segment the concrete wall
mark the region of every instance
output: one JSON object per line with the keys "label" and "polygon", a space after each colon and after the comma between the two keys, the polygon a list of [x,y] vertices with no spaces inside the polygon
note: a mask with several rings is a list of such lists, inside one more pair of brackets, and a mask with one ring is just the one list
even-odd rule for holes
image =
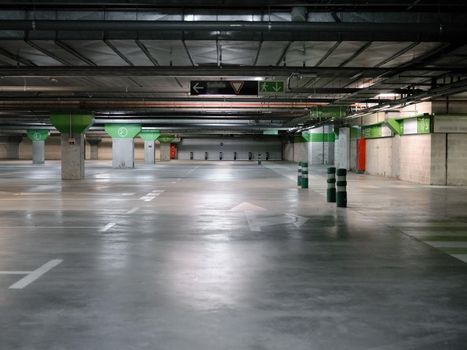
{"label": "concrete wall", "polygon": [[22,137],[8,136],[0,136],[0,159],[19,159],[19,145],[21,141]]}
{"label": "concrete wall", "polygon": [[[103,137],[100,142],[98,146],[98,160],[112,160],[112,139],[109,137]],[[144,141],[139,138],[135,138],[134,140],[135,160],[144,160]],[[90,160],[90,144],[86,141],[86,159]]]}
{"label": "concrete wall", "polygon": [[[408,135],[366,140],[366,174],[398,178],[402,180],[424,184],[435,184],[442,185],[446,184],[446,176],[448,176],[447,185],[461,185],[467,178],[467,134],[453,135],[453,144],[449,145],[447,173],[446,169],[446,134],[428,134],[426,135]],[[455,153],[449,158],[450,152]]]}
{"label": "concrete wall", "polygon": [[304,161],[308,159],[308,149],[306,141],[301,143],[295,143],[294,146],[294,160],[295,162]]}
{"label": "concrete wall", "polygon": [[[45,142],[45,160],[60,160],[61,156],[61,142],[60,135],[50,135]],[[22,141],[19,145],[19,159],[24,160],[32,160],[32,142],[27,137],[23,137]]]}
{"label": "concrete wall", "polygon": [[306,142],[295,142],[297,143],[289,142],[291,143],[286,143],[283,148],[283,159],[289,161],[295,162],[304,161],[308,159],[308,143]]}
{"label": "concrete wall", "polygon": [[[447,185],[467,185],[467,134],[448,134],[447,137],[448,152],[447,153]],[[442,157],[441,150],[437,156]],[[438,142],[442,143],[442,137]],[[445,136],[442,133],[441,136]]]}
{"label": "concrete wall", "polygon": [[194,160],[205,160],[205,152],[208,152],[208,160],[219,160],[221,151],[223,160],[234,160],[234,151],[237,155],[237,160],[248,160],[250,151],[255,161],[260,153],[263,160],[266,159],[266,152],[268,152],[270,160],[282,160],[282,145],[281,140],[277,137],[249,138],[233,138],[225,137],[223,138],[185,138],[177,145],[178,159],[185,160],[189,160],[192,151]]}
{"label": "concrete wall", "polygon": [[[392,139],[395,144],[399,139],[400,141],[399,151],[394,148],[394,154],[393,163],[398,163],[393,165],[394,172],[394,176],[402,180],[419,183],[426,184],[432,183],[432,161],[431,157],[432,153],[432,145],[433,135],[408,135],[404,136],[392,138]],[[399,169],[396,169],[397,165],[399,165]],[[438,182],[433,179],[434,183]]]}
{"label": "concrete wall", "polygon": [[393,138],[381,138],[377,139],[366,139],[366,173],[371,175],[375,175],[391,177],[397,177],[398,175],[393,170],[392,163],[393,165]]}
{"label": "concrete wall", "polygon": [[284,144],[283,145],[283,159],[287,161],[291,161],[291,162],[295,161],[294,158],[294,143],[292,142],[288,142]]}

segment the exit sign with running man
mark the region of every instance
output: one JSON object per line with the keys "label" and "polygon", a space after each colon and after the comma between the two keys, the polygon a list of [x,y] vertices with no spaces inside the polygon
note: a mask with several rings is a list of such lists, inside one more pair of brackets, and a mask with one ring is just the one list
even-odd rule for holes
{"label": "exit sign with running man", "polygon": [[258,82],[258,92],[259,94],[264,93],[283,93],[285,89],[284,86],[284,82],[282,81],[262,81]]}

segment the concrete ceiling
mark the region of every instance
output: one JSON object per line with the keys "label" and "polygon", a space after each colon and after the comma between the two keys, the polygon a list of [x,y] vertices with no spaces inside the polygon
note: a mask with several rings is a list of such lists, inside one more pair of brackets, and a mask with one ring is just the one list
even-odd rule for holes
{"label": "concrete ceiling", "polygon": [[[149,126],[177,130],[226,130],[240,128],[257,132],[272,127],[286,130],[295,119],[305,126],[318,122],[312,118],[304,118],[314,106],[344,106],[351,115],[354,105],[372,110],[388,104],[396,106],[458,93],[467,90],[467,10],[465,1],[368,1],[364,3],[335,1],[291,2],[286,1],[224,2],[168,1],[162,5],[157,1],[66,1],[3,1],[0,10],[0,124],[4,130],[23,128],[33,125],[48,126],[47,116],[53,111],[85,110],[95,114],[98,119],[138,120]],[[284,81],[287,87],[285,93],[254,96],[190,96],[190,80],[259,80]],[[235,124],[222,121],[235,119]]]}

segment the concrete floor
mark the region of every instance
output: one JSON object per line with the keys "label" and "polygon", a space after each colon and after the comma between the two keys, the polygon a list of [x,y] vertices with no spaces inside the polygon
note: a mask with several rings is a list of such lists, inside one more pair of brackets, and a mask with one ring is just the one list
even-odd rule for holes
{"label": "concrete floor", "polygon": [[467,252],[467,188],[430,187],[362,175],[349,175],[349,209],[339,209],[325,202],[325,168],[311,168],[310,190],[298,190],[295,185],[296,165],[265,162],[263,167],[247,162],[180,162],[160,163],[155,167],[139,165],[133,170],[113,170],[108,162],[87,162],[87,180],[61,182],[58,162],[36,167],[23,162],[1,162],[0,167],[0,349],[140,349],[195,350],[346,349],[398,350],[411,349],[465,349],[467,342],[467,264],[463,262]]}

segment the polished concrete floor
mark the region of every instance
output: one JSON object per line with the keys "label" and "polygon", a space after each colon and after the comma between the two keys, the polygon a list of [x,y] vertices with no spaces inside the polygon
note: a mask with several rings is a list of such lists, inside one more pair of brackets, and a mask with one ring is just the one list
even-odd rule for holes
{"label": "polished concrete floor", "polygon": [[346,350],[467,349],[467,188],[430,187],[363,175],[349,175],[349,208],[337,208],[325,200],[325,168],[312,168],[309,191],[295,187],[296,165],[267,162],[261,166],[247,162],[172,162],[126,170],[111,169],[110,162],[87,162],[87,180],[61,182],[59,163],[49,162],[44,166],[33,166],[25,162],[0,162],[0,349],[77,349],[240,350],[299,349],[314,350],[341,349]]}

